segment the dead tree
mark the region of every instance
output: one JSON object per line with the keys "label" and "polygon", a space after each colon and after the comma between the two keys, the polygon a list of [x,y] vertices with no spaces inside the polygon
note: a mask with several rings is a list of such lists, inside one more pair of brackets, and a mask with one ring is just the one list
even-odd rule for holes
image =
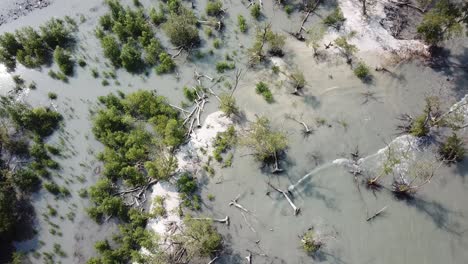
{"label": "dead tree", "polygon": [[[310,14],[314,12],[318,6],[320,4],[321,0],[316,0],[316,1],[313,7],[309,9],[310,8],[305,8],[307,9],[307,12],[301,23],[300,27],[299,28],[295,33],[291,33],[296,39],[300,41],[304,41],[305,39],[305,38],[302,34],[303,31],[307,31],[304,26],[308,19],[310,15]],[[307,5],[305,6],[307,7]]]}
{"label": "dead tree", "polygon": [[192,218],[190,219],[197,220],[201,220],[217,222],[226,224],[228,227],[230,224],[230,220],[229,216],[226,216],[226,217],[222,219],[210,218]]}
{"label": "dead tree", "polygon": [[363,16],[367,16],[367,11],[366,7],[367,8],[366,6],[367,0],[361,0],[362,4],[362,10]]}
{"label": "dead tree", "polygon": [[289,196],[288,193],[274,186],[269,182],[267,184],[272,188],[284,196],[294,211],[294,215],[296,216],[300,212],[300,208],[297,207],[293,202]]}
{"label": "dead tree", "polygon": [[307,135],[311,133],[312,131],[313,130],[309,129],[308,125],[304,122],[300,120],[295,119],[292,115],[288,114],[287,115],[286,113],[285,118],[288,119],[292,120],[301,125],[304,127],[303,133]]}
{"label": "dead tree", "polygon": [[234,206],[239,209],[247,213],[251,213],[250,211],[243,206],[238,203],[237,202],[238,198],[239,200],[240,195],[240,193],[235,199],[231,200],[231,203],[230,201],[229,206]]}
{"label": "dead tree", "polygon": [[380,215],[384,213],[387,208],[387,206],[384,207],[375,213],[371,216],[366,219],[367,222],[370,222],[371,221]]}

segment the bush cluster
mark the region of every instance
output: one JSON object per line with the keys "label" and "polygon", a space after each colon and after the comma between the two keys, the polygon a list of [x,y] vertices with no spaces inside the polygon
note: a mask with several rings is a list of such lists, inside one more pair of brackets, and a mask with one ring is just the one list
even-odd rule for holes
{"label": "bush cluster", "polygon": [[[99,19],[99,26],[96,30],[97,35],[100,39],[105,58],[108,58],[115,67],[124,67],[128,72],[135,73],[140,72],[147,67],[157,65],[160,60],[160,54],[163,54],[164,49],[160,42],[155,36],[155,32],[151,27],[142,8],[134,10],[129,7],[124,8],[118,0],[107,0],[106,2],[110,9],[110,13],[106,14]],[[156,10],[152,9],[149,13],[153,23],[162,23],[163,19],[159,16],[164,13],[161,11],[158,14]]]}
{"label": "bush cluster", "polygon": [[[13,70],[16,66],[16,60],[27,68],[37,68],[49,62],[51,57],[51,50],[57,49],[55,47],[66,48],[72,46],[74,43],[73,31],[75,30],[74,26],[63,20],[54,18],[39,27],[39,31],[34,29],[31,27],[24,27],[17,30],[13,33],[5,33],[0,36],[0,62],[6,65],[8,69]],[[69,19],[66,21],[73,21]]]}
{"label": "bush cluster", "polygon": [[273,96],[267,84],[263,82],[260,82],[256,84],[256,92],[257,94],[261,94],[268,103],[272,103],[274,101]]}

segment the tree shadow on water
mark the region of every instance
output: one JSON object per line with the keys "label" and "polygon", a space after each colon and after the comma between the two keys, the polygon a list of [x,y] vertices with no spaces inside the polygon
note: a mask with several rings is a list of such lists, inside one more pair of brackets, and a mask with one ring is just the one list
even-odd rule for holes
{"label": "tree shadow on water", "polygon": [[308,198],[312,198],[317,199],[323,202],[327,208],[334,210],[339,210],[338,205],[336,199],[335,200],[336,195],[332,194],[327,194],[327,192],[331,192],[334,193],[334,191],[328,188],[315,184],[311,182],[307,182],[304,186],[301,187],[300,192],[294,192],[294,195],[302,196],[303,195],[307,197]]}
{"label": "tree shadow on water", "polygon": [[451,50],[441,47],[431,48],[431,54],[432,56],[428,63],[430,68],[437,72],[441,73],[447,76],[447,80],[453,82],[455,95],[459,98],[463,97],[468,91],[466,84],[468,81],[468,63],[468,48],[464,47],[462,52],[457,55],[453,55]]}
{"label": "tree shadow on water", "polygon": [[426,215],[438,228],[457,236],[462,236],[467,230],[466,228],[462,227],[461,223],[453,218],[464,218],[464,214],[450,209],[440,203],[436,201],[431,201],[418,197],[408,197],[404,199],[407,205],[416,209],[420,212]]}

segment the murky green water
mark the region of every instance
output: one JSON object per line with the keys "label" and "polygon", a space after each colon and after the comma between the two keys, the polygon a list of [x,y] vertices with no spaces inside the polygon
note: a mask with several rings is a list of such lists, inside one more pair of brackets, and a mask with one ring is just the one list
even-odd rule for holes
{"label": "murky green water", "polygon": [[[52,5],[1,27],[0,32],[12,31],[18,27],[28,25],[36,26],[54,16],[60,16],[82,14],[88,19],[80,27],[77,53],[87,58],[89,66],[84,69],[77,67],[76,76],[66,84],[51,79],[47,74],[47,67],[41,71],[18,68],[16,72],[29,81],[36,81],[38,89],[27,94],[24,99],[35,105],[51,105],[46,93],[53,91],[59,95],[53,105],[66,116],[64,131],[49,140],[58,144],[64,139],[70,157],[60,161],[63,168],[55,179],[69,188],[74,196],[66,200],[56,200],[44,190],[34,196],[34,204],[36,208],[38,233],[32,240],[18,243],[19,248],[50,252],[54,243],[59,243],[69,257],[60,259],[62,263],[82,263],[94,253],[93,244],[115,230],[114,223],[98,226],[83,213],[89,202],[78,197],[78,190],[92,185],[99,176],[94,172],[100,165],[93,156],[102,146],[92,137],[89,109],[95,105],[97,96],[119,90],[130,92],[139,89],[155,89],[176,105],[183,100],[181,87],[194,84],[193,75],[194,68],[215,77],[214,63],[224,57],[225,53],[237,50],[237,68],[244,68],[244,74],[235,95],[248,120],[253,120],[255,114],[270,116],[273,126],[288,133],[289,144],[286,159],[280,163],[286,172],[278,175],[270,174],[268,168],[261,169],[246,149],[236,149],[233,167],[226,169],[217,168],[214,178],[205,175],[201,193],[205,201],[202,213],[209,217],[223,217],[227,215],[232,219],[229,227],[219,224],[218,230],[225,235],[227,253],[221,256],[220,263],[244,263],[250,249],[254,254],[252,263],[310,263],[314,261],[333,263],[465,263],[468,256],[467,214],[468,184],[465,179],[468,164],[466,160],[459,165],[440,169],[436,178],[411,201],[399,201],[386,191],[374,193],[363,188],[358,192],[352,176],[344,167],[328,164],[337,158],[346,157],[358,147],[362,156],[371,155],[396,137],[396,117],[402,113],[418,114],[424,104],[424,95],[439,94],[453,103],[466,93],[467,72],[459,68],[441,71],[425,67],[420,60],[390,67],[394,75],[375,73],[373,83],[365,85],[355,77],[344,60],[334,55],[323,61],[315,62],[311,50],[302,43],[288,37],[284,60],[290,68],[297,67],[303,71],[309,84],[300,98],[289,93],[293,90],[267,67],[262,70],[246,69],[244,51],[251,44],[254,31],[249,12],[241,1],[224,1],[229,13],[225,20],[227,26],[223,38],[224,48],[193,64],[184,55],[177,58],[179,76],[133,76],[121,70],[117,71],[119,86],[102,87],[100,79],[93,79],[89,68],[107,69],[98,42],[92,33],[98,18],[106,9],[102,1],[88,0],[58,0]],[[331,235],[321,253],[314,259],[302,253],[298,236],[312,226],[322,235]],[[264,1],[264,12],[276,30],[295,31],[302,18],[297,12],[289,18],[270,1]],[[327,167],[314,174],[293,191],[294,199],[302,213],[295,217],[291,208],[284,198],[267,187],[268,181],[283,189],[296,182],[304,175],[321,165]],[[467,64],[468,39],[458,39],[447,43],[451,49],[450,60]],[[50,225],[46,223],[41,215],[47,205],[56,207],[64,219],[53,218],[52,222],[59,225],[63,236],[54,236],[49,233]],[[268,105],[255,91],[254,84],[260,80],[269,82],[276,102]],[[306,121],[315,130],[311,136],[303,137],[299,124],[285,118],[286,113]],[[238,12],[249,18],[249,35],[236,34],[235,29]],[[239,203],[253,212],[243,217],[239,210],[227,204],[240,193]],[[4,92],[13,85],[7,74],[0,72],[0,88]],[[388,206],[385,214],[371,222],[366,222],[367,215]],[[213,98],[203,114],[216,110],[216,102]],[[328,125],[316,126],[316,118],[324,118]],[[74,221],[67,220],[66,214],[76,212]],[[204,2],[196,2],[197,9],[204,10]],[[310,23],[317,23],[319,17],[315,15],[310,18]],[[204,51],[211,49],[211,40],[203,46]],[[369,91],[374,95],[367,100],[363,94]],[[233,79],[234,72],[225,74],[227,80]],[[212,193],[216,198],[211,202],[205,198]],[[214,90],[218,93],[226,89],[221,85]],[[326,12],[329,8],[325,6],[318,13]],[[32,263],[43,262],[33,258]],[[141,1],[145,4],[157,1]]]}

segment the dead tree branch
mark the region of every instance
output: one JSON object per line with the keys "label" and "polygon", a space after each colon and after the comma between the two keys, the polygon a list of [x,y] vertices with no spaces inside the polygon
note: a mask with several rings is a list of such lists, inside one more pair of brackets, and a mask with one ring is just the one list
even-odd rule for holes
{"label": "dead tree branch", "polygon": [[375,213],[371,216],[366,219],[367,222],[371,221],[375,218],[382,214],[387,208],[387,206],[384,207]]}
{"label": "dead tree branch", "polygon": [[225,225],[229,226],[230,224],[230,220],[229,216],[226,216],[226,217],[222,219],[210,218],[191,218],[194,220],[204,220],[211,221],[221,223],[227,224]]}
{"label": "dead tree branch", "polygon": [[294,211],[294,215],[296,215],[300,212],[300,208],[297,207],[293,202],[289,196],[286,192],[274,186],[270,183],[268,182],[267,184],[272,188],[283,195],[287,200],[290,205],[293,209]]}
{"label": "dead tree branch", "polygon": [[237,202],[238,198],[239,200],[240,195],[240,193],[235,199],[231,200],[231,203],[230,201],[229,206],[234,206],[243,211],[247,213],[251,213],[250,211],[238,203]]}

